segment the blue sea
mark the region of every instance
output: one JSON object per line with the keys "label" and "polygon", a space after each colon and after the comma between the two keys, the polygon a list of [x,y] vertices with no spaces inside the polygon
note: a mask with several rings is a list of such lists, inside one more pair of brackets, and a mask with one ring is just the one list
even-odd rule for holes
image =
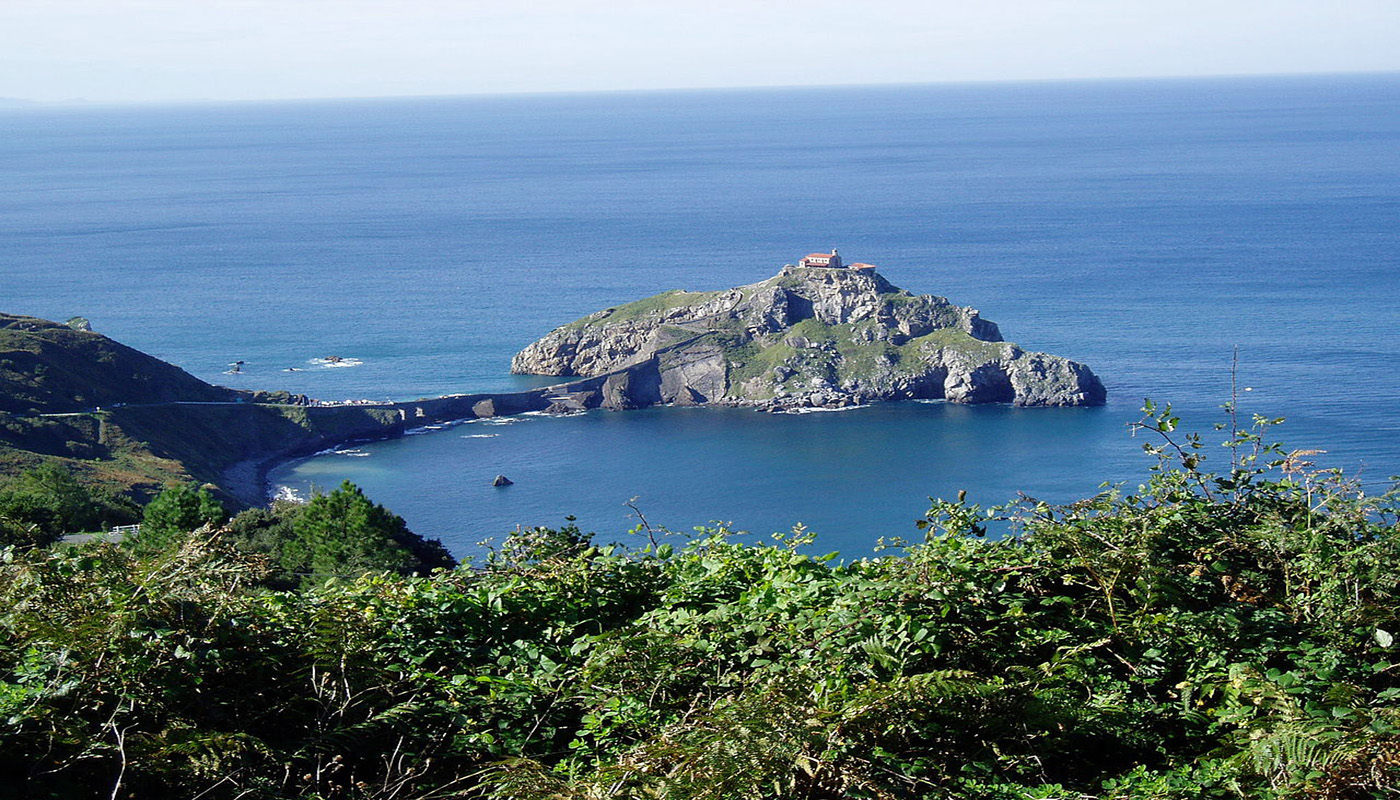
{"label": "blue sea", "polygon": [[[1233,357],[1242,413],[1288,418],[1272,435],[1382,490],[1400,469],[1400,313],[1400,75],[595,94],[3,111],[0,125],[0,310],[62,320],[82,314],[105,334],[227,386],[296,391],[327,399],[395,399],[540,385],[508,374],[509,356],[532,339],[592,311],[672,288],[718,289],[760,281],[808,252],[836,247],[849,259],[875,263],[893,284],[979,308],[1012,342],[1089,363],[1110,390],[1103,409],[1024,409],[916,403],[796,416],[727,409],[667,409],[478,422],[312,458],[277,473],[276,482],[304,493],[348,479],[462,556],[517,526],[559,525],[569,518],[607,538],[626,539],[640,509],[649,524],[683,531],[720,521],[762,537],[800,523],[818,533],[817,549],[865,556],[880,537],[919,537],[914,522],[937,496],[999,504],[1022,493],[1057,502],[1091,495],[1106,481],[1138,485],[1150,464],[1127,429],[1146,396],[1171,404],[1210,439],[1231,391]],[[490,488],[497,473],[516,484]]]}

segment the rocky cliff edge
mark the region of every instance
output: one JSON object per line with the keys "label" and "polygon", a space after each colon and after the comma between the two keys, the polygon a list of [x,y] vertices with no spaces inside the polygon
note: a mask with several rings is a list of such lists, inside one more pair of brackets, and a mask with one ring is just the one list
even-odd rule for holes
{"label": "rocky cliff edge", "polygon": [[599,400],[604,407],[620,409],[663,403],[748,405],[770,410],[829,408],[903,399],[941,399],[961,403],[1005,402],[1023,406],[1074,406],[1103,404],[1106,390],[1088,366],[1056,356],[1026,351],[1003,340],[996,324],[981,318],[975,309],[953,305],[946,298],[901,291],[872,270],[789,266],[767,281],[723,291],[701,292],[673,291],[595,313],[558,329],[523,349],[512,359],[512,373],[593,377],[606,375]]}

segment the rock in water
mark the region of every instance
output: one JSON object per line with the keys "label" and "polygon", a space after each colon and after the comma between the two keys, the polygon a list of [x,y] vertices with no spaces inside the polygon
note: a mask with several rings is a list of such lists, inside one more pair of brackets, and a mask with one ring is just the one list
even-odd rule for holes
{"label": "rock in water", "polygon": [[609,409],[636,408],[659,403],[749,405],[771,410],[822,406],[829,407],[903,399],[941,399],[961,403],[1007,402],[1023,406],[1102,405],[1107,393],[1088,366],[1053,355],[1025,351],[1003,339],[997,325],[981,318],[976,309],[954,305],[943,297],[911,294],[894,286],[870,268],[785,266],[779,274],[763,282],[722,291],[702,292],[674,291],[596,313],[558,329],[523,349],[512,361],[513,373],[606,378],[598,402]]}
{"label": "rock in water", "polygon": [[500,487],[512,485],[514,482],[503,475],[497,475],[492,482],[492,487]]}

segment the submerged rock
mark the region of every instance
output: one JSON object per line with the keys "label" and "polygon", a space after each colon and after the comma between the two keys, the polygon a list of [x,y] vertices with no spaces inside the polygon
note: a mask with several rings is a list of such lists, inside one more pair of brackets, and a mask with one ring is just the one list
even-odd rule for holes
{"label": "submerged rock", "polygon": [[503,475],[498,475],[493,480],[491,484],[494,487],[500,487],[512,485],[515,483]]}
{"label": "submerged rock", "polygon": [[1099,405],[1106,399],[1103,385],[1087,366],[1053,355],[1026,351],[1003,340],[997,325],[981,318],[975,308],[956,306],[943,297],[913,294],[895,287],[871,269],[786,266],[777,276],[756,284],[715,292],[674,291],[598,312],[556,330],[523,349],[511,362],[514,373],[606,378],[594,403],[612,409],[635,408],[659,403],[748,405],[770,410],[829,408],[900,399],[941,399],[961,403],[1007,402],[1023,406]]}

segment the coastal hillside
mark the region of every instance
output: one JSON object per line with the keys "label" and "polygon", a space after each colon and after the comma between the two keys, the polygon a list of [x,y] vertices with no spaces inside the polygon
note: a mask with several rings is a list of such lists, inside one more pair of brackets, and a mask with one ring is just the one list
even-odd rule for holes
{"label": "coastal hillside", "polygon": [[1087,366],[1061,357],[1028,351],[1003,340],[997,325],[981,318],[975,309],[954,305],[942,296],[914,295],[891,284],[868,265],[807,266],[798,266],[788,265],[767,281],[722,291],[672,291],[595,313],[559,328],[523,349],[511,361],[514,373],[571,376],[609,376],[601,391],[603,407],[626,408],[662,403],[747,405],[772,410],[846,406],[903,399],[941,399],[961,403],[1007,402],[1023,406],[1102,405],[1106,394],[1101,382]]}
{"label": "coastal hillside", "polygon": [[405,414],[399,409],[350,406],[314,407],[305,398],[281,392],[247,392],[208,384],[179,368],[92,331],[32,317],[0,313],[0,475],[15,475],[44,464],[59,464],[88,483],[144,499],[172,480],[212,484],[224,500],[239,508],[264,502],[262,475],[267,463],[356,438],[377,438],[404,430]]}
{"label": "coastal hillside", "polygon": [[78,412],[119,403],[214,402],[235,400],[240,393],[203,382],[181,369],[90,330],[85,330],[33,317],[0,313],[0,411],[15,413],[53,413]]}

